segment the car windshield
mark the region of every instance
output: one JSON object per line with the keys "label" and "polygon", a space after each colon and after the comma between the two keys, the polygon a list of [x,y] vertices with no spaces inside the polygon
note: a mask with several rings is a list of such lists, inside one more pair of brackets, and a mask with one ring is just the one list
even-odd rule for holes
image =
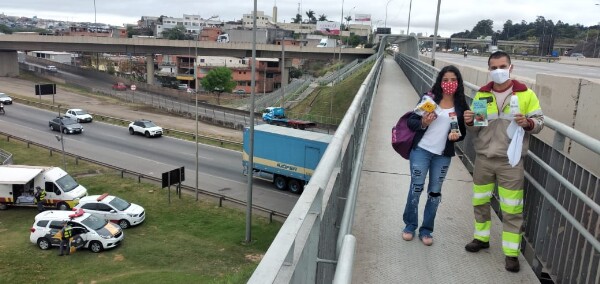
{"label": "car windshield", "polygon": [[98,230],[104,227],[107,223],[107,221],[103,219],[98,218],[92,215],[89,216],[81,222],[81,223],[94,230]]}
{"label": "car windshield", "polygon": [[115,208],[120,211],[123,211],[130,207],[131,205],[130,203],[124,200],[117,197],[113,197],[115,198],[108,203],[113,206]]}
{"label": "car windshield", "polygon": [[80,185],[69,175],[65,175],[57,180],[56,183],[64,192],[69,192],[74,189]]}
{"label": "car windshield", "polygon": [[152,122],[143,122],[145,128],[147,128],[156,127],[157,125]]}
{"label": "car windshield", "polygon": [[86,111],[82,110],[77,110],[79,111],[75,111],[76,115],[83,115],[88,114]]}
{"label": "car windshield", "polygon": [[0,93],[0,97],[7,97],[9,96],[3,93]]}
{"label": "car windshield", "polygon": [[64,125],[72,125],[78,123],[75,120],[71,119],[62,119]]}

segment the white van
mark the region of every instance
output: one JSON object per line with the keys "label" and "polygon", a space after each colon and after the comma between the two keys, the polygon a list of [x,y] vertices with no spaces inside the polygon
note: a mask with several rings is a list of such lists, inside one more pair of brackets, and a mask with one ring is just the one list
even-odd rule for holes
{"label": "white van", "polygon": [[73,242],[79,247],[87,248],[96,253],[100,251],[118,246],[124,238],[124,231],[117,225],[95,216],[82,210],[72,211],[65,211],[49,210],[36,215],[34,223],[30,231],[30,240],[33,244],[37,244],[39,248],[45,250],[49,249],[53,246],[60,246],[60,239],[58,234],[62,228],[62,223],[67,222],[72,228]]}
{"label": "white van", "polygon": [[78,203],[80,198],[87,196],[87,189],[76,182],[70,175],[60,168],[56,167],[24,166],[25,165],[5,165],[0,167],[0,209],[6,209],[7,205],[16,206],[27,206],[36,207],[34,196],[35,187],[39,186],[45,188],[46,194],[44,207],[53,207],[62,210],[68,210],[74,207]]}

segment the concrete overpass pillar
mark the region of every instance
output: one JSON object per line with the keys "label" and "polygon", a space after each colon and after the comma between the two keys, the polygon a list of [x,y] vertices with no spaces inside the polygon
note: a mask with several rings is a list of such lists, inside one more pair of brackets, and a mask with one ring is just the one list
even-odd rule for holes
{"label": "concrete overpass pillar", "polygon": [[0,51],[0,62],[3,62],[0,65],[0,76],[5,77],[15,77],[19,75],[19,67],[17,51]]}
{"label": "concrete overpass pillar", "polygon": [[151,85],[154,84],[154,54],[150,54],[146,56],[146,64],[147,62],[146,71],[146,77],[147,81],[146,83]]}

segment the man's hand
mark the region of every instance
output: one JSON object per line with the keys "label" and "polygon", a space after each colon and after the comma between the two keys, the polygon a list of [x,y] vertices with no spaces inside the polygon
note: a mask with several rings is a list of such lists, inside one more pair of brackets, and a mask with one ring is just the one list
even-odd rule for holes
{"label": "man's hand", "polygon": [[463,116],[464,116],[464,120],[465,124],[470,125],[472,125],[474,121],[474,112],[470,110],[465,110]]}
{"label": "man's hand", "polygon": [[524,128],[526,128],[530,127],[530,124],[527,118],[522,114],[515,114],[514,117],[515,122],[520,126]]}

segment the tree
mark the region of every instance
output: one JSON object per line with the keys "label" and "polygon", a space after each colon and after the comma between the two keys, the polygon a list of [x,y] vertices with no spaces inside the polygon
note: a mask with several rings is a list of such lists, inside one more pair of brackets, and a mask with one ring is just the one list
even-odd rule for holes
{"label": "tree", "polygon": [[328,21],[327,16],[324,14],[320,14],[322,15],[319,15],[318,21]]}
{"label": "tree", "polygon": [[293,23],[300,23],[302,22],[302,18],[301,14],[296,14],[295,18],[292,18]]}
{"label": "tree", "polygon": [[486,20],[480,20],[473,29],[471,33],[471,38],[477,38],[481,36],[491,36],[494,34],[493,25],[493,20],[488,19]]}
{"label": "tree", "polygon": [[289,75],[290,79],[293,78],[299,78],[301,77],[303,73],[302,70],[299,69],[295,67],[291,67],[289,71]]}
{"label": "tree", "polygon": [[306,13],[309,23],[314,23],[312,24],[316,23],[315,12],[312,10],[307,11]]}
{"label": "tree", "polygon": [[345,25],[349,26],[349,22],[352,21],[352,16],[349,15],[343,18],[345,19],[347,24]]}
{"label": "tree", "polygon": [[172,40],[181,40],[186,39],[186,28],[182,25],[178,25],[174,27],[174,28],[163,31],[162,34],[163,38],[169,39]]}
{"label": "tree", "polygon": [[201,80],[201,84],[203,88],[207,91],[212,92],[216,95],[217,99],[217,104],[220,104],[220,97],[221,93],[226,92],[231,92],[235,88],[237,84],[232,78],[232,74],[231,70],[226,67],[218,67],[209,71],[207,75]]}

